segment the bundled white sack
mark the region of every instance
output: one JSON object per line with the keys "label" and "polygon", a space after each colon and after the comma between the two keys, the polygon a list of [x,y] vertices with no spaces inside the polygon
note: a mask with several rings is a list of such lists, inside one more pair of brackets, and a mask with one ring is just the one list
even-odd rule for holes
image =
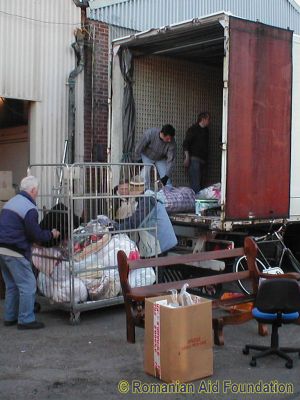
{"label": "bundled white sack", "polygon": [[156,278],[153,268],[139,268],[141,269],[130,270],[129,272],[128,279],[131,287],[137,287],[151,285],[155,282]]}
{"label": "bundled white sack", "polygon": [[[71,282],[70,280],[67,280],[63,281],[55,281],[54,280],[55,284],[52,297],[53,301],[60,303],[66,302],[70,302],[71,300]],[[85,284],[78,278],[74,278],[74,301],[75,303],[79,303],[83,302],[87,300],[88,294]]]}
{"label": "bundled white sack", "polygon": [[120,293],[121,287],[118,272],[114,268],[109,270],[105,270],[101,271],[98,278],[92,279],[82,279],[86,286],[89,294],[90,299],[94,301],[95,300],[108,299],[116,296]]}
{"label": "bundled white sack", "polygon": [[201,190],[196,194],[196,198],[199,199],[217,199],[219,204],[220,204],[221,200],[221,183],[216,183],[212,185]]}
{"label": "bundled white sack", "polygon": [[41,271],[38,275],[37,282],[37,286],[41,294],[50,299],[52,299],[53,295],[54,282],[53,279],[44,273],[42,272]]}
{"label": "bundled white sack", "polygon": [[117,254],[119,250],[123,250],[128,256],[131,251],[137,250],[136,244],[125,234],[117,234],[112,236],[108,243],[102,248],[98,252],[92,253],[86,256],[86,258],[78,262],[74,261],[74,272],[76,273],[89,270],[94,270],[102,267],[117,266]]}
{"label": "bundled white sack", "polygon": [[33,245],[32,257],[32,261],[34,265],[39,271],[44,273],[48,276],[50,276],[55,268],[61,261],[62,255],[60,249],[55,247],[49,248],[34,246]]}
{"label": "bundled white sack", "polygon": [[98,265],[101,265],[101,260],[99,257],[99,252],[95,252],[88,255],[83,260],[79,261],[74,261],[73,266],[74,264],[74,272],[77,273],[82,271],[91,270],[92,270],[98,267]]}
{"label": "bundled white sack", "polygon": [[70,264],[69,261],[63,261],[57,265],[54,269],[51,275],[52,278],[57,281],[62,281],[69,280],[71,276],[70,268]]}
{"label": "bundled white sack", "polygon": [[[71,289],[71,283],[70,279],[60,280],[56,280],[52,278],[41,272],[40,272],[38,277],[37,284],[39,289],[42,294],[51,300],[58,303],[69,302],[71,301],[71,295],[70,297]],[[83,302],[87,300],[88,294],[87,289],[84,283],[79,278],[74,278],[74,302],[77,303]]]}
{"label": "bundled white sack", "polygon": [[126,254],[128,256],[130,252],[139,250],[136,245],[126,234],[117,234],[112,236],[112,237],[108,244],[101,249],[97,254],[98,256],[98,260],[101,261],[101,265],[105,267],[117,267],[117,254],[119,250],[123,250]]}

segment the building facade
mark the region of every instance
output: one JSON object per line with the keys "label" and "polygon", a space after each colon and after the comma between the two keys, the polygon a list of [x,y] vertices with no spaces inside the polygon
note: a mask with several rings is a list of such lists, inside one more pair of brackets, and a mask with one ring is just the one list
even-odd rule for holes
{"label": "building facade", "polygon": [[300,8],[294,0],[152,0],[122,0],[118,1],[90,0],[87,12],[87,23],[91,27],[90,32],[94,45],[90,47],[92,62],[87,62],[85,88],[85,160],[93,156],[95,161],[100,154],[99,160],[106,159],[107,135],[109,128],[109,109],[110,89],[108,84],[111,58],[109,54],[112,40],[117,38],[126,36],[138,31],[143,31],[168,25],[222,11],[247,19],[261,22],[278,27],[291,29],[296,33],[300,33]]}

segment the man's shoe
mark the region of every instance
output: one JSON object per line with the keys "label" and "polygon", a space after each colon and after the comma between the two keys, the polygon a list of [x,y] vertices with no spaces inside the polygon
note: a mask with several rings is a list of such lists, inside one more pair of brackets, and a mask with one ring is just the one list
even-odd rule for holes
{"label": "man's shoe", "polygon": [[21,330],[34,329],[40,329],[45,327],[44,323],[36,321],[33,321],[33,322],[22,324],[19,323],[17,326],[17,328]]}
{"label": "man's shoe", "polygon": [[18,321],[16,320],[9,320],[11,321],[7,320],[5,321],[4,322],[4,326],[11,326],[16,325]]}

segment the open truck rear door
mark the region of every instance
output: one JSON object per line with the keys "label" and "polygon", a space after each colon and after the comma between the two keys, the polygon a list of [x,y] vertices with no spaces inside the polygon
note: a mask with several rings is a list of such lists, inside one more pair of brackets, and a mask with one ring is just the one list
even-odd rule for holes
{"label": "open truck rear door", "polygon": [[289,216],[291,137],[291,105],[292,83],[292,31],[282,29],[240,19],[230,16],[229,49],[228,118],[227,145],[227,152],[225,220],[234,220],[285,218]]}

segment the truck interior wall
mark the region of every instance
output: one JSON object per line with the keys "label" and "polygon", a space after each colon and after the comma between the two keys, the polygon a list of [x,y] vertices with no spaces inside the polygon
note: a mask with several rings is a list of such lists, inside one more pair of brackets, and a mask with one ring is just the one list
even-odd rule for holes
{"label": "truck interior wall", "polygon": [[13,174],[13,185],[18,186],[21,180],[26,174],[27,169],[29,162],[29,154],[28,150],[29,146],[28,142],[22,142],[18,143],[12,143],[0,144],[1,159],[0,162],[0,171],[7,171],[11,170]]}
{"label": "truck interior wall", "polygon": [[134,61],[134,95],[136,107],[136,141],[148,127],[160,127],[167,123],[172,124],[176,130],[177,153],[176,166],[172,179],[175,186],[188,185],[188,179],[183,166],[183,153],[182,144],[187,128],[196,122],[197,115],[204,110],[211,113],[209,157],[206,180],[207,185],[221,181],[221,154],[220,143],[222,128],[223,62],[216,66],[206,65],[173,58],[151,56],[149,57],[136,57]]}
{"label": "truck interior wall", "polygon": [[[16,189],[19,185],[20,181],[26,174],[27,167],[29,162],[29,117],[30,103],[31,102],[12,98],[0,97],[0,167],[0,171],[12,171],[12,184]],[[8,200],[6,199],[0,199],[1,200]]]}

